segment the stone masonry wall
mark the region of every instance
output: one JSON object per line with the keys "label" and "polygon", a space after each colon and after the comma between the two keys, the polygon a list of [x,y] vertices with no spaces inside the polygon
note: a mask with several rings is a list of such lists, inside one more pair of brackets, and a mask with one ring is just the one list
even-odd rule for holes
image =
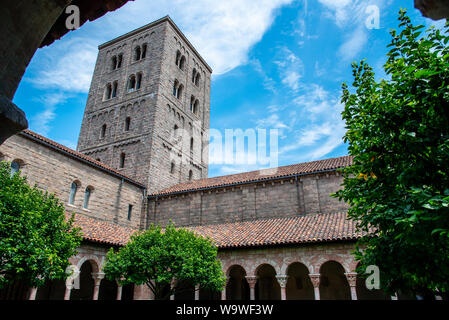
{"label": "stone masonry wall", "polygon": [[[139,228],[143,205],[143,190],[139,187],[101,170],[59,152],[51,148],[20,135],[15,135],[6,140],[0,147],[0,160],[12,161],[17,159],[21,166],[22,175],[27,176],[30,185],[36,184],[39,188],[55,194],[65,205],[67,212],[73,212],[128,227]],[[94,188],[89,203],[88,209],[83,209],[84,193],[87,186]],[[75,199],[74,205],[68,204],[71,186],[75,181],[79,184]],[[128,205],[133,205],[133,213],[130,220],[128,220]]]}
{"label": "stone masonry wall", "polygon": [[235,222],[257,219],[263,219],[281,217],[292,217],[305,214],[320,213],[331,213],[346,210],[348,205],[329,195],[335,192],[341,187],[342,177],[334,173],[311,175],[300,177],[297,183],[294,178],[271,181],[224,188],[215,188],[207,191],[187,192],[180,194],[150,199],[148,210],[147,223],[157,223],[165,226],[170,219],[178,226],[186,226]]}

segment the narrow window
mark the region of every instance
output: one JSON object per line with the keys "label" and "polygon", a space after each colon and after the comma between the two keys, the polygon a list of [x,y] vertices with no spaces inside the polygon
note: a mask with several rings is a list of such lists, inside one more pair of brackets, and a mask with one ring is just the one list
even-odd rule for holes
{"label": "narrow window", "polygon": [[193,173],[191,169],[189,172],[189,180],[190,182],[193,178]]}
{"label": "narrow window", "polygon": [[200,101],[196,100],[193,106],[193,113],[196,114],[198,113],[198,108],[199,102]]}
{"label": "narrow window", "polygon": [[112,58],[112,70],[115,70],[117,67],[117,58],[118,57],[114,56]]}
{"label": "narrow window", "polygon": [[184,85],[180,85],[178,88],[176,97],[178,98],[176,99],[180,99],[182,98],[183,86]]}
{"label": "narrow window", "polygon": [[112,87],[110,83],[108,83],[106,87],[105,96],[105,100],[111,99],[112,91]]}
{"label": "narrow window", "polygon": [[178,67],[179,65],[179,64],[181,56],[181,52],[179,50],[176,52],[176,56],[175,63]]}
{"label": "narrow window", "polygon": [[122,64],[123,56],[123,54],[121,54],[118,56],[117,69],[120,68],[121,68]]}
{"label": "narrow window", "polygon": [[176,79],[174,82],[173,91],[173,96],[177,97],[175,96],[177,96],[177,92],[179,83]]}
{"label": "narrow window", "polygon": [[184,70],[185,60],[186,62],[185,56],[182,56],[180,61],[179,64],[179,68],[182,70]]}
{"label": "narrow window", "polygon": [[170,173],[173,174],[175,169],[175,164],[173,161],[171,164]]}
{"label": "narrow window", "polygon": [[87,187],[85,191],[84,201],[83,206],[85,209],[88,209],[90,197],[92,192],[92,189],[89,187]]}
{"label": "narrow window", "polygon": [[107,126],[108,125],[104,124],[101,129],[101,133],[100,136],[101,138],[105,138]]}
{"label": "narrow window", "polygon": [[127,117],[125,121],[125,131],[129,131],[130,129],[130,124],[131,118],[129,117]]}
{"label": "narrow window", "polygon": [[193,152],[194,144],[194,138],[192,137],[190,141],[190,151]]}
{"label": "narrow window", "polygon": [[193,112],[193,107],[195,99],[195,98],[192,94],[190,102],[190,111]]}
{"label": "narrow window", "polygon": [[16,161],[13,161],[11,164],[11,169],[10,173],[11,177],[16,173],[19,172],[20,168],[20,164]]}
{"label": "narrow window", "polygon": [[200,79],[200,75],[201,74],[197,73],[195,79],[195,85],[198,86],[199,86]]}
{"label": "narrow window", "polygon": [[71,185],[71,189],[69,199],[69,204],[72,205],[74,204],[76,194],[78,187],[77,183],[73,182]]}
{"label": "narrow window", "polygon": [[140,73],[138,74],[137,74],[136,89],[137,90],[141,88],[142,76],[142,74]]}
{"label": "narrow window", "polygon": [[131,75],[128,81],[128,92],[133,92],[135,90],[136,84],[136,77],[133,75]]}
{"label": "narrow window", "polygon": [[126,157],[125,153],[121,153],[120,158],[120,164],[119,168],[123,169],[125,166],[125,157]]}
{"label": "narrow window", "polygon": [[128,208],[128,216],[127,218],[130,222],[132,215],[132,213],[133,205],[129,205]]}
{"label": "narrow window", "polygon": [[142,50],[141,59],[144,59],[146,56],[147,48],[147,44],[143,44],[142,46]]}
{"label": "narrow window", "polygon": [[135,59],[133,60],[137,61],[141,59],[141,50],[140,46],[139,46],[135,48]]}
{"label": "narrow window", "polygon": [[113,84],[112,94],[111,97],[113,98],[117,96],[117,91],[118,83],[116,80]]}
{"label": "narrow window", "polygon": [[196,74],[197,72],[195,68],[194,67],[192,74],[192,83],[195,83]]}

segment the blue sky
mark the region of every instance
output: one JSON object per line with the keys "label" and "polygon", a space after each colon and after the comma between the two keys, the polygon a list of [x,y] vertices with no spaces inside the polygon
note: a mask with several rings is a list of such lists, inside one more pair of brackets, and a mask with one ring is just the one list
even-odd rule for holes
{"label": "blue sky", "polygon": [[[342,82],[352,83],[351,61],[365,59],[373,67],[378,78],[384,78],[383,66],[387,51],[386,46],[390,41],[389,29],[397,27],[397,13],[401,7],[407,9],[414,24],[440,25],[422,17],[419,11],[413,8],[413,0],[368,0],[364,1],[338,0],[230,0],[226,1],[210,0],[137,0],[71,33],[49,47],[38,50],[32,60],[15,95],[14,102],[25,111],[31,129],[75,150],[97,52],[98,45],[168,14],[185,34],[213,69],[211,101],[211,127],[224,133],[224,129],[278,129],[278,166],[348,154],[347,147],[343,142],[344,124],[341,119],[342,106],[340,100]],[[232,164],[210,164],[209,177],[258,169],[265,166],[259,164],[236,163]],[[371,22],[368,6],[379,7],[379,28],[367,28],[367,21]]]}

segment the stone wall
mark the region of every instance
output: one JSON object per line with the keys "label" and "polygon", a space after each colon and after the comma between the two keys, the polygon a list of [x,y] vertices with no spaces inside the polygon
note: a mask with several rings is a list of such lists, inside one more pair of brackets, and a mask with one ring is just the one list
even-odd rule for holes
{"label": "stone wall", "polygon": [[[17,161],[21,164],[21,174],[27,176],[30,185],[36,184],[39,188],[55,194],[65,205],[67,212],[73,212],[128,227],[139,228],[143,202],[143,189],[120,178],[87,164],[47,146],[29,139],[22,135],[15,135],[6,140],[0,147],[0,160]],[[91,187],[93,191],[89,203],[88,209],[83,209],[84,194],[86,187]],[[75,180],[78,184],[74,205],[68,204],[71,186]],[[128,205],[133,205],[133,213],[130,221],[128,219]]]}
{"label": "stone wall", "polygon": [[224,188],[214,188],[206,191],[186,192],[177,195],[165,196],[157,198],[152,197],[149,202],[148,209],[147,223],[157,223],[165,226],[170,219],[178,226],[186,226],[235,222],[257,219],[264,219],[280,217],[292,217],[305,214],[320,213],[329,213],[347,210],[347,205],[330,196],[330,194],[335,192],[341,187],[342,177],[335,172],[325,174],[319,174],[303,176],[298,178],[281,179]]}

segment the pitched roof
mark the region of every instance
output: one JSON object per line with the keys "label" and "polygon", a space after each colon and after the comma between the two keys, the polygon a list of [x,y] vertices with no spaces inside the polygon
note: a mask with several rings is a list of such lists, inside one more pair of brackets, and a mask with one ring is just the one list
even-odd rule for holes
{"label": "pitched roof", "polygon": [[294,244],[316,243],[347,240],[356,240],[367,234],[360,232],[356,232],[356,223],[352,220],[347,220],[347,212],[341,212],[337,213],[315,214],[296,217],[284,218],[276,218],[221,224],[197,226],[187,228],[202,236],[211,238],[220,249],[246,247],[253,247]]}
{"label": "pitched roof", "polygon": [[311,174],[322,172],[331,171],[352,165],[353,156],[342,156],[344,157],[332,158],[278,167],[276,168],[253,171],[230,175],[202,179],[178,184],[152,194],[152,196],[160,195],[164,195],[182,192],[206,189],[216,187],[229,186],[243,183],[247,183],[291,176]]}
{"label": "pitched roof", "polygon": [[42,143],[64,153],[98,168],[102,170],[115,175],[126,180],[131,183],[136,185],[142,188],[146,188],[144,185],[125,175],[124,175],[117,170],[84,154],[69,148],[54,141],[27,129],[20,132],[19,134],[26,137],[30,138],[35,141]]}
{"label": "pitched roof", "polygon": [[111,223],[99,220],[80,214],[75,215],[75,220],[74,224],[82,229],[83,239],[103,244],[123,246],[129,241],[130,237],[136,230],[132,228],[126,227]]}

